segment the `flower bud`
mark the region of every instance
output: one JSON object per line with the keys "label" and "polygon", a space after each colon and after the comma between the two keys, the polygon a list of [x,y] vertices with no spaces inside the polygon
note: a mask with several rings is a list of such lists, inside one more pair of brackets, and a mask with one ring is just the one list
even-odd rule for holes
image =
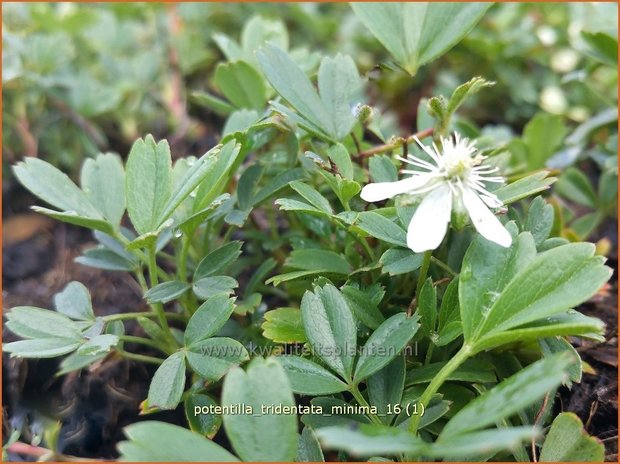
{"label": "flower bud", "polygon": [[356,118],[362,125],[366,125],[372,121],[373,115],[373,108],[368,105],[363,105],[358,103],[353,109],[353,113]]}
{"label": "flower bud", "polygon": [[455,230],[459,231],[465,228],[469,221],[469,215],[463,203],[461,195],[455,195],[453,198],[452,212],[451,217],[451,224]]}

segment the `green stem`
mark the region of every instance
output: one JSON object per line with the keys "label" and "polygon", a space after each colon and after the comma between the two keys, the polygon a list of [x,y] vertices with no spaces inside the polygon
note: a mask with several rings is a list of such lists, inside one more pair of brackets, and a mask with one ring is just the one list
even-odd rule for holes
{"label": "green stem", "polygon": [[[420,397],[419,402],[422,411],[427,407],[430,401],[433,396],[443,384],[452,372],[454,372],[471,354],[471,347],[465,343],[461,348],[443,368],[438,372]],[[411,416],[411,420],[409,424],[409,431],[412,433],[416,433],[421,419],[421,414]]]}
{"label": "green stem", "polygon": [[132,343],[140,344],[151,347],[161,350],[165,353],[168,353],[160,347],[156,341],[142,337],[126,335],[120,335],[119,338],[120,340],[125,342]]}
{"label": "green stem", "polygon": [[[363,396],[359,390],[357,385],[351,385],[351,392],[354,397],[360,405],[366,408],[370,408],[370,406]],[[367,416],[373,423],[378,424],[383,424],[379,417],[374,414],[368,413]]]}
{"label": "green stem", "polygon": [[[157,314],[153,313],[145,312],[131,312],[129,313],[122,313],[103,316],[103,320],[106,322],[121,320],[125,320],[136,319],[142,317],[157,317]],[[166,312],[165,315],[168,319],[185,320],[185,318],[181,314]]]}
{"label": "green stem", "polygon": [[163,363],[162,359],[150,356],[142,355],[121,350],[117,349],[118,353],[124,358],[141,362],[153,364],[158,364],[158,365]]}
{"label": "green stem", "polygon": [[459,274],[456,272],[447,264],[433,256],[431,258],[431,262],[433,263],[445,271],[453,277],[455,277]]}
{"label": "green stem", "polygon": [[135,273],[137,281],[145,294],[148,290],[148,286],[145,278],[142,269],[138,269]]}
{"label": "green stem", "polygon": [[[163,307],[162,303],[153,303],[151,306],[158,319],[160,326],[164,332],[170,344],[170,346],[176,349],[177,345],[176,341],[171,333]],[[148,268],[151,288],[158,284],[158,275],[157,270],[158,268],[156,260],[156,245],[154,242],[149,250],[149,255]]]}
{"label": "green stem", "polygon": [[430,364],[435,346],[435,345],[431,340],[429,343],[429,346],[426,353],[425,360],[424,364],[426,365]]}
{"label": "green stem", "polygon": [[191,241],[188,236],[184,235],[182,241],[182,245],[179,257],[177,273],[179,280],[183,282],[187,282],[187,258],[189,250],[191,243]]}
{"label": "green stem", "polygon": [[415,305],[412,309],[412,312],[414,312],[418,305],[421,291],[426,279],[432,256],[432,249],[424,252],[422,265],[421,266],[416,287],[416,294],[415,292],[416,300]]}
{"label": "green stem", "polygon": [[361,158],[365,158],[390,151],[400,147],[405,143],[410,144],[414,142],[416,136],[419,140],[427,137],[433,135],[433,128],[421,131],[406,138],[407,139],[400,137],[392,142],[384,145],[378,146],[360,153],[359,156]]}

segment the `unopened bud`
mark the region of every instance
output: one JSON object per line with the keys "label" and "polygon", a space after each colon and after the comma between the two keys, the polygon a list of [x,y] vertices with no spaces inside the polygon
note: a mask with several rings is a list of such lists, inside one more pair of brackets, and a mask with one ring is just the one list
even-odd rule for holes
{"label": "unopened bud", "polygon": [[353,113],[357,120],[363,125],[365,125],[371,122],[373,115],[373,108],[368,105],[357,104],[353,109]]}

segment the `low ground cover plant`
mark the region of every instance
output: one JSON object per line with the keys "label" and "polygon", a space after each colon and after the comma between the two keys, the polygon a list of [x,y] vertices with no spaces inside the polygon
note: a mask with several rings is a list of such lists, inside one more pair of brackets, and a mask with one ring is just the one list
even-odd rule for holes
{"label": "low ground cover plant", "polygon": [[[76,259],[82,265],[132,275],[151,310],[99,315],[87,288],[76,280],[67,285],[46,308],[19,306],[7,311],[5,327],[21,339],[2,346],[12,357],[60,358],[60,376],[120,357],[148,366],[154,372],[140,411],[147,419],[126,427],[119,458],[132,461],[514,460],[521,461],[603,460],[604,445],[583,432],[580,420],[554,408],[557,389],[580,382],[584,365],[568,337],[604,341],[604,323],[577,310],[603,287],[613,274],[599,246],[584,241],[617,206],[617,136],[609,134],[611,105],[569,134],[554,116],[541,112],[527,124],[522,136],[507,141],[499,131],[482,131],[459,116],[462,109],[493,88],[494,82],[476,74],[438,94],[427,94],[417,110],[417,127],[404,134],[391,122],[388,101],[371,102],[367,94],[373,72],[416,81],[424,66],[447,52],[469,33],[492,6],[487,3],[353,3],[352,10],[387,56],[380,68],[361,73],[355,58],[343,53],[321,55],[290,47],[284,23],[256,16],[247,23],[240,40],[220,34],[215,39],[225,58],[213,72],[217,92],[196,92],[195,99],[227,116],[219,143],[202,156],[172,157],[169,142],[147,135],[135,141],[126,156],[103,152],[85,160],[76,182],[44,159],[26,157],[12,167],[15,179],[42,201],[32,209],[55,219],[92,230],[97,244]],[[567,159],[575,149],[592,151],[601,169],[597,187]],[[609,67],[607,48],[614,35],[599,31],[583,37],[598,67]],[[557,185],[560,197],[589,208],[580,218],[547,193]],[[159,411],[185,410],[185,427],[157,420]],[[62,456],[51,433],[46,442],[52,456]]]}

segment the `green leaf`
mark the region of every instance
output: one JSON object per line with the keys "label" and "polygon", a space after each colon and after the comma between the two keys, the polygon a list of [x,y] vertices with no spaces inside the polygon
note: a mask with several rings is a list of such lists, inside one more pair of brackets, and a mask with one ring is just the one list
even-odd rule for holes
{"label": "green leaf", "polygon": [[119,338],[117,335],[109,334],[102,334],[93,337],[78,348],[76,354],[82,356],[94,356],[107,353],[115,346],[119,343]]}
{"label": "green leaf", "polygon": [[494,82],[488,81],[480,77],[475,77],[456,88],[447,103],[446,110],[450,116],[458,109],[465,100],[478,92],[483,88],[493,86]]}
{"label": "green leaf", "polygon": [[543,445],[541,453],[539,458],[541,462],[603,462],[605,457],[605,448],[602,442],[595,437],[589,436],[584,429],[580,419],[573,413],[565,412],[559,414],[554,420]]}
{"label": "green leaf", "polygon": [[491,4],[481,3],[443,3],[421,2],[419,3],[351,3],[352,8],[360,20],[392,55],[396,62],[412,75],[416,74],[419,67],[443,54],[461,40],[479,21]]}
{"label": "green leaf", "polygon": [[427,452],[429,456],[449,460],[462,460],[468,458],[475,461],[486,461],[498,452],[505,450],[514,450],[525,442],[530,442],[538,436],[540,432],[538,428],[525,426],[523,427],[513,427],[487,430],[450,436],[449,439],[436,441]]}
{"label": "green leaf", "polygon": [[144,297],[149,304],[158,303],[167,303],[176,299],[183,295],[191,287],[189,284],[176,280],[163,282],[148,290],[144,295]]}
{"label": "green leaf", "polygon": [[438,315],[438,340],[435,342],[437,346],[444,346],[459,336],[462,332],[462,324],[460,318],[460,309],[458,291],[458,278],[454,278],[449,284],[444,293]]}
{"label": "green leaf", "polygon": [[333,210],[328,200],[322,195],[312,187],[300,181],[297,180],[290,183],[289,185],[306,200],[315,207],[319,210],[327,214],[333,214]]}
{"label": "green leaf", "polygon": [[216,382],[234,367],[249,360],[249,354],[243,345],[237,341],[230,338],[222,337],[215,337],[193,343],[188,349],[186,355],[188,363],[196,373],[212,382]]}
{"label": "green leaf", "polygon": [[103,220],[103,217],[89,199],[86,193],[81,190],[62,172],[50,164],[37,158],[27,157],[13,167],[13,172],[22,185],[36,196],[53,206],[63,211],[71,213],[77,216],[94,219]]}
{"label": "green leaf", "polygon": [[110,153],[99,154],[94,158],[88,158],[84,163],[81,172],[81,185],[83,190],[90,201],[112,225],[118,227],[125,211],[126,204],[125,195],[125,174],[122,162],[118,155]]}
{"label": "green leaf", "polygon": [[270,180],[270,182],[259,190],[252,198],[252,204],[255,205],[260,203],[286,186],[292,181],[303,178],[304,176],[304,170],[300,168],[286,170]]}
{"label": "green leaf", "polygon": [[369,160],[369,174],[373,182],[392,182],[398,180],[398,172],[396,167],[392,161],[391,158],[385,155],[378,156],[372,156]]}
{"label": "green leaf", "polygon": [[544,167],[547,160],[553,155],[555,151],[561,144],[568,132],[561,116],[540,112],[533,117],[526,125],[524,129],[522,138],[528,149],[528,155],[527,164],[529,169],[539,169]]}
{"label": "green leaf", "polygon": [[538,361],[515,374],[469,403],[462,409],[447,423],[439,437],[438,442],[451,442],[455,436],[481,429],[498,421],[514,414],[541,398],[549,391],[557,387],[568,379],[567,370],[573,358],[562,353]]}
{"label": "green leaf", "polygon": [[267,311],[264,316],[265,321],[262,325],[263,333],[264,337],[278,343],[303,343],[307,341],[301,317],[301,311],[297,308],[280,308],[275,310]]}
{"label": "green leaf", "polygon": [[305,270],[322,270],[334,273],[347,274],[351,273],[351,268],[345,257],[340,254],[329,250],[309,248],[293,250],[285,262],[285,266],[291,267],[296,269]]}
{"label": "green leaf", "polygon": [[315,354],[336,372],[346,379],[350,378],[352,372],[356,346],[357,332],[353,316],[343,295],[333,285],[329,284],[322,287],[316,287],[314,292],[306,291],[301,302],[302,319],[306,335]]}
{"label": "green leaf", "polygon": [[398,356],[386,366],[368,378],[367,383],[367,388],[370,404],[376,407],[378,411],[378,415],[385,423],[389,424],[394,416],[393,407],[390,415],[388,412],[390,405],[397,405],[401,404],[404,386],[406,369],[404,356]]}
{"label": "green leaf", "polygon": [[548,238],[552,228],[554,219],[554,213],[553,208],[550,204],[546,203],[544,199],[539,196],[532,201],[529,207],[524,229],[531,232],[537,247],[538,247]]}
{"label": "green leaf", "polygon": [[113,231],[113,227],[107,220],[99,219],[94,219],[87,217],[81,216],[72,211],[66,212],[59,212],[47,208],[36,206],[32,206],[31,209],[37,213],[44,214],[56,220],[106,233],[110,233]]}
{"label": "green leaf", "polygon": [[504,331],[497,332],[484,337],[476,343],[477,350],[485,350],[509,343],[516,342],[524,342],[552,336],[581,336],[600,341],[605,341],[603,336],[605,326],[603,322],[596,318],[588,317],[574,311],[571,311],[567,313],[545,318]]}
{"label": "green leaf", "polygon": [[241,254],[241,250],[242,242],[238,241],[232,241],[212,251],[200,261],[194,273],[194,281],[199,280],[205,277],[211,276],[226,269],[226,267],[233,263]]}
{"label": "green leaf", "polygon": [[220,293],[224,293],[228,295],[234,292],[234,289],[238,287],[238,283],[234,278],[227,276],[214,276],[210,277],[201,278],[192,285],[193,291],[200,299],[208,299]]}
{"label": "green leaf", "polygon": [[321,100],[325,109],[331,116],[332,126],[334,130],[333,134],[337,140],[341,140],[350,133],[356,120],[352,111],[352,99],[361,86],[361,80],[356,65],[350,56],[339,54],[334,57],[324,57],[321,61],[318,73],[318,86]]}
{"label": "green leaf", "polygon": [[422,455],[428,446],[423,440],[405,430],[383,425],[369,424],[359,424],[354,427],[337,426],[323,427],[315,431],[323,448],[343,450],[354,456],[390,455],[405,453]]}
{"label": "green leaf", "polygon": [[305,395],[324,395],[336,393],[348,390],[348,385],[343,382],[323,367],[305,358],[290,355],[288,356],[279,356],[277,359],[284,368],[290,381],[293,392]]}
{"label": "green leaf", "polygon": [[25,358],[48,358],[57,357],[71,352],[80,346],[81,342],[70,338],[48,337],[50,338],[41,338],[29,340],[24,340],[3,344],[2,350],[9,353],[13,356],[17,356]]}
{"label": "green leaf", "polygon": [[[353,164],[351,160],[351,157],[347,149],[340,143],[330,147],[327,151],[330,159],[336,166],[339,172],[343,178],[348,179],[353,179],[354,172],[353,169]],[[349,115],[351,112],[349,109]]]}
{"label": "green leaf", "polygon": [[195,193],[192,212],[196,213],[202,210],[213,202],[217,197],[223,193],[223,190],[229,181],[229,173],[232,167],[239,162],[238,158],[241,152],[241,144],[231,141],[223,146],[217,156],[217,160],[204,179],[199,185]]}
{"label": "green leaf", "polygon": [[506,205],[510,204],[527,197],[548,189],[550,185],[554,183],[557,179],[553,177],[547,177],[548,173],[547,171],[541,171],[520,179],[510,184],[493,191],[494,194]]}
{"label": "green leaf", "polygon": [[329,217],[332,215],[330,213],[326,213],[307,203],[293,199],[286,198],[276,199],[275,204],[280,206],[280,210],[293,211],[298,211],[312,214],[325,217]]}
{"label": "green leaf", "polygon": [[291,104],[299,114],[311,124],[330,137],[335,138],[336,133],[331,116],[312,84],[305,74],[291,58],[288,54],[276,46],[267,44],[256,52],[258,62],[263,73],[273,88],[287,101]]}
{"label": "green leaf", "polygon": [[556,192],[576,203],[592,208],[596,208],[597,202],[597,196],[587,176],[580,170],[573,167],[569,167],[563,172],[555,186]]}
{"label": "green leaf", "polygon": [[276,19],[272,19],[257,15],[252,17],[249,21],[246,22],[241,33],[241,42],[244,53],[253,57],[256,49],[266,43],[272,43],[284,50],[288,49],[289,43],[288,32],[284,23],[280,20]]}
{"label": "green leaf", "polygon": [[296,271],[277,275],[270,278],[265,281],[265,284],[272,284],[276,287],[282,283],[286,282],[300,279],[311,280],[310,277],[320,275],[324,277],[335,278],[343,279],[343,274],[330,274],[329,270],[319,269],[314,270],[304,271]]}
{"label": "green leaf", "polygon": [[540,254],[529,263],[508,285],[489,310],[487,318],[480,327],[479,334],[484,334],[481,339],[493,332],[504,330],[563,312],[587,300],[608,280],[612,273],[611,269],[603,265],[605,258],[594,255],[595,249],[594,245],[586,243],[574,243],[560,246]]}
{"label": "green leaf", "polygon": [[218,332],[228,320],[234,309],[234,299],[230,298],[227,295],[221,294],[213,297],[206,301],[195,311],[187,325],[184,337],[186,347],[212,336]]}
{"label": "green leaf", "polygon": [[240,59],[243,57],[243,51],[237,42],[232,39],[226,35],[221,33],[213,34],[213,39],[224,55],[228,60],[232,61]]}
{"label": "green leaf", "polygon": [[130,261],[114,252],[106,248],[98,247],[85,250],[83,255],[76,257],[74,261],[79,264],[95,268],[113,271],[134,271],[137,267],[137,263]]}
{"label": "green leaf", "polygon": [[420,328],[423,334],[424,334],[428,337],[435,332],[437,317],[437,296],[435,287],[433,285],[432,278],[429,277],[424,284],[418,297],[417,313],[420,317]]}
{"label": "green leaf", "polygon": [[423,255],[414,253],[410,249],[400,248],[390,248],[381,256],[380,261],[383,267],[382,270],[383,273],[388,273],[392,276],[412,272],[420,268],[422,263]]}
{"label": "green leaf", "polygon": [[217,114],[223,116],[227,116],[235,111],[235,107],[221,98],[215,96],[203,91],[192,91],[190,94],[190,101],[191,101],[199,106],[213,110]]}
{"label": "green leaf", "polygon": [[204,182],[215,185],[221,180],[217,178],[217,168],[224,154],[233,148],[236,145],[231,141],[223,147],[218,145],[211,149],[191,165],[180,179],[175,182],[174,189],[157,217],[157,227],[161,226],[168,218],[170,218],[183,202],[187,198]]}
{"label": "green leaf", "polygon": [[182,427],[162,422],[150,421],[142,421],[128,426],[123,430],[130,441],[123,441],[118,444],[118,448],[121,454],[121,461],[156,462],[239,462],[236,457],[212,441]]}
{"label": "green leaf", "polygon": [[238,108],[262,110],[267,102],[266,88],[262,77],[251,65],[244,61],[233,61],[235,62],[220,63],[215,70],[214,83],[226,97],[230,101]]}
{"label": "green leaf", "polygon": [[94,355],[81,355],[76,351],[63,359],[60,364],[59,369],[56,374],[56,376],[60,376],[75,371],[82,369],[85,367],[89,366],[106,357],[108,353],[101,353]]}
{"label": "green leaf", "polygon": [[391,244],[403,247],[406,247],[406,231],[394,222],[379,214],[374,212],[363,212],[358,214],[358,221],[356,225],[361,229],[370,235]]}
{"label": "green leaf", "polygon": [[258,164],[254,164],[245,169],[239,180],[237,187],[237,200],[240,209],[245,211],[250,209],[253,203],[253,194],[264,172],[264,168]]}
{"label": "green leaf", "polygon": [[222,423],[222,416],[218,414],[206,413],[202,412],[210,408],[218,406],[217,402],[209,395],[196,393],[190,393],[184,401],[185,414],[190,430],[212,439],[220,428]]}
{"label": "green leaf", "polygon": [[145,139],[138,139],[133,145],[128,156],[126,167],[126,182],[127,210],[132,223],[140,235],[154,231],[160,226],[160,218],[171,195],[172,174],[171,167],[171,156],[167,141],[163,140],[157,144],[152,136],[148,135]]}
{"label": "green leaf", "polygon": [[72,281],[64,288],[62,292],[58,293],[54,296],[54,304],[57,311],[75,320],[94,321],[95,317],[93,310],[89,290],[81,283],[76,281]]}
{"label": "green leaf", "polygon": [[13,307],[6,315],[6,327],[18,336],[25,338],[56,338],[73,339],[73,341],[82,341],[82,334],[77,324],[65,315],[45,309],[27,306]]}
{"label": "green leaf", "polygon": [[[529,232],[525,232],[514,238],[511,247],[505,248],[480,237],[476,237],[469,247],[464,257],[459,282],[459,297],[464,336],[467,341],[475,339],[478,334],[484,333],[481,328],[483,324],[490,316],[492,306],[499,297],[501,293],[514,276],[533,260],[536,254],[533,238]],[[514,235],[514,224],[509,224],[508,228]]]}
{"label": "green leaf", "polygon": [[319,443],[315,433],[314,432],[311,427],[305,426],[302,431],[298,445],[296,461],[299,462],[324,462],[325,460]]}
{"label": "green leaf", "polygon": [[378,308],[378,306],[371,301],[366,293],[354,287],[346,285],[341,289],[351,310],[356,318],[366,326],[371,329],[377,329],[385,320],[385,318]]}
{"label": "green leaf", "polygon": [[617,38],[603,32],[595,32],[581,31],[581,36],[590,48],[589,54],[606,64],[616,67],[618,64],[618,58],[617,54],[618,46],[618,42]]}
{"label": "green leaf", "polygon": [[420,325],[416,316],[409,317],[404,313],[400,313],[391,317],[381,324],[371,335],[361,351],[356,367],[354,379],[356,383],[360,382],[381,369],[385,366],[395,357],[399,354],[415,334]]}
{"label": "green leaf", "polygon": [[182,395],[185,387],[185,357],[183,352],[176,352],[170,356],[159,366],[152,379],[148,393],[147,402],[149,408],[168,409],[175,409],[181,400]]}
{"label": "green leaf", "polygon": [[242,403],[252,408],[254,414],[224,415],[224,426],[228,437],[238,455],[245,461],[292,461],[296,456],[298,437],[296,416],[289,414],[278,414],[262,410],[263,406],[275,405],[289,408],[296,404],[285,372],[281,365],[274,359],[255,358],[245,372],[239,368],[234,368],[225,378],[222,394],[222,406]]}
{"label": "green leaf", "polygon": [[240,132],[244,133],[250,130],[261,118],[258,112],[255,110],[240,109],[233,112],[228,118],[222,130],[222,137],[224,138],[230,135]]}

